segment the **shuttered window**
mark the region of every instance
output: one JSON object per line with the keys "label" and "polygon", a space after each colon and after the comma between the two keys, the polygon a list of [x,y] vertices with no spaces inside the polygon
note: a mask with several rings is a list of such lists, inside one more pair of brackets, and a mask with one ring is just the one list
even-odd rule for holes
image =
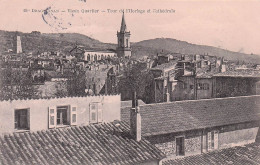
{"label": "shuttered window", "polygon": [[218,131],[210,131],[212,132],[208,132],[207,136],[208,144],[208,151],[216,149],[218,149]]}
{"label": "shuttered window", "polygon": [[77,115],[77,106],[73,105],[69,106],[69,105],[65,106],[57,106],[59,107],[52,106],[48,108],[49,119],[48,126],[50,128],[56,128],[57,126],[60,127],[71,125],[77,125],[77,120],[78,122]]}
{"label": "shuttered window", "polygon": [[48,112],[49,110],[49,128],[55,128],[56,126],[56,107],[49,107]]}
{"label": "shuttered window", "polygon": [[77,106],[73,105],[71,107],[70,117],[71,115],[70,124],[73,125],[77,125]]}
{"label": "shuttered window", "polygon": [[102,104],[98,102],[92,102],[89,107],[90,109],[89,113],[90,119],[90,123],[99,123],[103,121],[103,115]]}

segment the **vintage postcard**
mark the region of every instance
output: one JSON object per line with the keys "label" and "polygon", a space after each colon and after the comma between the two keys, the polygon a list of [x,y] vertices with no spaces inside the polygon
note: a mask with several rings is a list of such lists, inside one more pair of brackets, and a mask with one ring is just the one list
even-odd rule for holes
{"label": "vintage postcard", "polygon": [[54,164],[73,164],[161,165],[216,165],[237,165],[260,164],[260,0],[249,1],[173,0],[6,0],[0,0],[0,165],[25,164]]}

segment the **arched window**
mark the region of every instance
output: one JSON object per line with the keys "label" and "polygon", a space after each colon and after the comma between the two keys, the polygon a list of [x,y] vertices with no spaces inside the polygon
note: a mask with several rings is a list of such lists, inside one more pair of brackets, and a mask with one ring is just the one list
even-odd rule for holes
{"label": "arched window", "polygon": [[129,47],[128,39],[126,39],[126,47]]}
{"label": "arched window", "polygon": [[88,54],[87,57],[87,61],[90,61],[90,54]]}
{"label": "arched window", "polygon": [[123,47],[123,43],[121,38],[120,41],[120,42],[119,46],[122,47]]}
{"label": "arched window", "polygon": [[104,59],[104,55],[102,53],[101,57],[102,61]]}
{"label": "arched window", "polygon": [[95,53],[94,57],[94,61],[97,61],[97,55]]}

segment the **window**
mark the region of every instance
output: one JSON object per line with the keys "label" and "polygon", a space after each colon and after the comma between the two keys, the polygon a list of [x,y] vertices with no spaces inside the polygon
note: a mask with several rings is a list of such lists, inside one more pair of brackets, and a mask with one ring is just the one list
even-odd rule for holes
{"label": "window", "polygon": [[69,125],[77,125],[77,107],[75,106],[69,106],[69,105],[67,106],[49,107],[49,128],[52,128]]}
{"label": "window", "polygon": [[204,90],[208,90],[209,88],[209,84],[205,83],[204,82],[203,87]]}
{"label": "window", "polygon": [[207,136],[208,142],[208,151],[216,149],[218,149],[218,131],[212,131],[207,133],[209,134],[207,135],[208,137]]}
{"label": "window", "polygon": [[176,156],[183,156],[184,154],[184,137],[177,137],[176,140]]}
{"label": "window", "polygon": [[123,47],[122,39],[120,39],[120,45],[119,43],[120,47]]}
{"label": "window", "polygon": [[187,83],[183,83],[183,89],[186,89],[187,87]]}
{"label": "window", "polygon": [[69,111],[68,113],[69,107],[67,106],[59,106],[61,107],[57,107],[57,125],[69,125],[69,117],[68,119],[69,115],[68,116]]}
{"label": "window", "polygon": [[198,83],[197,85],[197,89],[200,90],[209,90],[209,84],[207,83]]}
{"label": "window", "polygon": [[15,111],[15,129],[20,130],[29,130],[29,120],[30,122],[29,113],[29,109],[18,109],[16,110]]}
{"label": "window", "polygon": [[197,89],[200,90],[202,89],[202,84],[200,83],[197,84]]}
{"label": "window", "polygon": [[92,102],[94,103],[90,103],[90,123],[99,123],[103,121],[103,115],[102,108],[102,104],[98,102]]}

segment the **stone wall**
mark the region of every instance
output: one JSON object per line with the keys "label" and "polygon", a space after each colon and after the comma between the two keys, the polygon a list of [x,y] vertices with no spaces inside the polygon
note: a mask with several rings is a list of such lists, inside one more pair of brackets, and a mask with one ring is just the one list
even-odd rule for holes
{"label": "stone wall", "polygon": [[209,150],[212,151],[216,149],[221,149],[235,146],[239,146],[255,142],[256,138],[259,128],[259,124],[258,120],[257,122],[250,122],[231,125],[224,126],[215,128],[211,128],[203,130],[185,131],[187,132],[179,133],[165,134],[153,136],[149,136],[145,137],[149,142],[153,144],[164,153],[169,157],[174,158],[176,157],[176,140],[175,142],[176,137],[184,136],[185,141],[184,139],[185,156],[188,156],[202,153],[202,148],[204,152],[208,152],[208,140],[207,133],[211,131],[218,131],[218,146],[214,149]]}
{"label": "stone wall", "polygon": [[160,135],[147,137],[145,138],[153,144],[164,153],[165,153],[167,157],[175,157],[176,155],[176,143],[175,138],[177,137],[184,136],[185,142],[184,140],[185,156],[197,154],[201,153],[201,131],[188,131],[190,132],[182,133],[176,133],[172,134]]}
{"label": "stone wall", "polygon": [[240,124],[227,126],[222,128],[219,134],[219,149],[231,147],[235,146],[239,146],[255,142],[256,138],[259,128],[259,123],[257,122],[253,122],[251,123],[242,123]]}
{"label": "stone wall", "polygon": [[197,154],[201,153],[201,136],[197,136],[197,137],[188,138],[186,139],[185,137],[185,156]]}
{"label": "stone wall", "polygon": [[214,97],[220,98],[223,97],[245,96],[250,95],[255,95],[256,93],[256,89],[255,85],[258,80],[259,79],[253,78],[242,78],[224,77],[216,77],[214,81],[215,81]]}

